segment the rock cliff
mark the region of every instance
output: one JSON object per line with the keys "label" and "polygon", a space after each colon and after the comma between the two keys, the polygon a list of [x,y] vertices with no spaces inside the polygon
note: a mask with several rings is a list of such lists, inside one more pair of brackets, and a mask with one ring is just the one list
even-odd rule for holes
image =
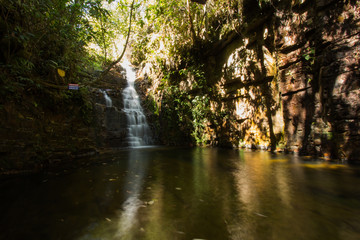
{"label": "rock cliff", "polygon": [[[193,51],[204,76],[193,70],[191,64],[184,68],[183,63],[166,63],[168,70],[162,75],[151,69],[151,65],[144,65],[141,72],[147,85],[144,89],[149,102],[154,102],[156,115],[163,131],[159,127],[160,137],[164,143],[197,142],[206,145],[219,146],[259,148],[290,151],[329,158],[358,160],[360,146],[359,123],[360,113],[359,88],[360,40],[360,5],[358,1],[326,1],[322,0],[310,1],[265,1],[269,4],[258,5],[249,0],[244,0],[242,4],[242,23],[240,27],[228,32],[220,41],[199,47]],[[200,112],[201,105],[201,101],[205,102]],[[181,110],[182,116],[175,113]]]}

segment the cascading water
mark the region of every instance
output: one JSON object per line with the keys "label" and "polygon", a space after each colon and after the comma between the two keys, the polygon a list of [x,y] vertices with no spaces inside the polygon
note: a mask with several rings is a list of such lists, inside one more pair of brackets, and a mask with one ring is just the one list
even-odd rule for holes
{"label": "cascading water", "polygon": [[149,144],[151,140],[150,133],[150,129],[147,122],[140,103],[139,97],[135,89],[134,84],[136,78],[136,74],[128,61],[125,61],[122,65],[126,71],[126,77],[128,85],[123,91],[124,108],[123,110],[126,114],[128,122],[128,146],[133,147],[147,145]]}
{"label": "cascading water", "polygon": [[112,102],[111,98],[110,98],[105,90],[100,90],[101,93],[103,93],[105,99],[106,105],[106,107],[112,107]]}

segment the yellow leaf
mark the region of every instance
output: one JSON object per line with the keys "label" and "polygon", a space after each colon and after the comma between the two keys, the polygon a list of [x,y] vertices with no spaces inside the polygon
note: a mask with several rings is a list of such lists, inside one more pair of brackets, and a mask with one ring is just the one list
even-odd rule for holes
{"label": "yellow leaf", "polygon": [[65,77],[65,71],[61,69],[57,69],[58,74],[62,77]]}
{"label": "yellow leaf", "polygon": [[344,17],[343,16],[339,16],[337,20],[339,21],[337,22],[343,23],[344,21]]}

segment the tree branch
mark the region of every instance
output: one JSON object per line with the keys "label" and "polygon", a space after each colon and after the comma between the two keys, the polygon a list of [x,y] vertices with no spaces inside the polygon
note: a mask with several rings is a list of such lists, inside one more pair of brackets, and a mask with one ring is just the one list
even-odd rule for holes
{"label": "tree branch", "polygon": [[110,64],[100,75],[94,82],[95,83],[101,80],[104,76],[108,74],[111,69],[117,64],[120,62],[124,55],[126,51],[127,46],[129,41],[131,30],[132,23],[132,19],[134,4],[135,0],[133,0],[131,5],[130,14],[129,25],[127,37],[124,47],[124,48],[121,54],[118,59],[117,59]]}

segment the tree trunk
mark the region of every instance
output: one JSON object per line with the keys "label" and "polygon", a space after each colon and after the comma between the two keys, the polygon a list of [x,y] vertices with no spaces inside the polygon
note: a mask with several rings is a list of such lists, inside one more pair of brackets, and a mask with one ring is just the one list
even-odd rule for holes
{"label": "tree trunk", "polygon": [[187,6],[188,12],[189,22],[190,32],[193,43],[195,43],[197,40],[197,36],[194,28],[193,21],[191,13],[190,3],[189,0],[187,0]]}

